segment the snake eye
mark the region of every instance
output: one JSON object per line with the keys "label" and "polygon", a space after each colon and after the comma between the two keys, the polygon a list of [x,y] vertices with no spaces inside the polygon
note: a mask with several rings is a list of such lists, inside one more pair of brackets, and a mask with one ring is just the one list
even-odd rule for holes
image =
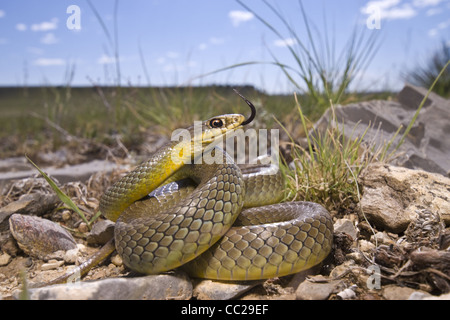
{"label": "snake eye", "polygon": [[220,119],[212,119],[209,124],[210,124],[210,127],[215,128],[219,128],[223,126],[223,121]]}

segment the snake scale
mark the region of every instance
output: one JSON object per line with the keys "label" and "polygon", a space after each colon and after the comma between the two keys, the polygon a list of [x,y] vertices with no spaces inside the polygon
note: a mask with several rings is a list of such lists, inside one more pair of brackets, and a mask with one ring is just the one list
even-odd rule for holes
{"label": "snake scale", "polygon": [[[251,115],[246,121],[244,115],[232,114],[217,116],[202,122],[201,134],[196,133],[193,126],[187,129],[193,138],[187,141],[171,141],[161,148],[146,161],[121,178],[104,193],[100,200],[100,210],[105,217],[115,222],[114,241],[110,241],[98,254],[79,267],[82,274],[116,249],[127,268],[145,274],[156,274],[182,266],[191,276],[221,280],[255,280],[287,275],[308,269],[322,261],[331,251],[333,235],[333,223],[329,212],[319,204],[310,202],[294,202],[278,203],[282,200],[284,183],[280,171],[273,166],[240,168],[226,152],[215,146],[217,141],[252,121],[256,111],[251,102],[237,92],[252,109]],[[197,158],[203,156],[208,152],[219,160],[211,164],[197,164]],[[53,281],[59,282],[69,274]],[[195,151],[195,145],[202,147]]]}

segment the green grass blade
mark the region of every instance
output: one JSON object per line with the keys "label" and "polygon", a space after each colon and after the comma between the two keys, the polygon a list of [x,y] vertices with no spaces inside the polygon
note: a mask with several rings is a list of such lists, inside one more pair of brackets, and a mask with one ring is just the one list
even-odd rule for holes
{"label": "green grass blade", "polygon": [[62,202],[66,204],[69,208],[76,212],[87,225],[90,226],[90,224],[87,220],[84,214],[68,196],[57,186],[55,182],[42,171],[31,159],[26,156],[27,160],[36,168],[49,184],[54,191]]}
{"label": "green grass blade", "polygon": [[423,106],[428,98],[429,95],[440,78],[450,64],[450,59],[442,69],[432,84],[427,93],[424,97],[414,115],[408,126],[402,136],[399,143],[398,144],[394,150],[393,153],[395,153],[400,147],[404,142],[405,139],[415,122]]}
{"label": "green grass blade", "polygon": [[101,211],[98,211],[91,219],[88,224],[88,226],[90,225],[98,219],[96,218],[98,218],[102,215]]}

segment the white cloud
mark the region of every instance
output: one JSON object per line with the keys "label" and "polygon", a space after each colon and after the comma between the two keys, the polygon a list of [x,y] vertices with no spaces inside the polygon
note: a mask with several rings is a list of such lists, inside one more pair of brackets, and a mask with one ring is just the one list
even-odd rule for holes
{"label": "white cloud", "polygon": [[405,4],[401,7],[398,7],[387,10],[383,12],[382,10],[381,15],[381,17],[388,20],[404,19],[408,19],[413,17],[417,15],[417,11],[411,6],[409,4]]}
{"label": "white cloud", "polygon": [[208,46],[206,43],[201,43],[198,47],[199,50],[206,50]]}
{"label": "white cloud", "polygon": [[443,9],[439,8],[430,8],[430,9],[426,11],[426,15],[429,16],[431,16],[442,13],[443,11]]}
{"label": "white cloud", "polygon": [[[369,1],[365,6],[360,9],[361,13],[368,15],[372,15],[376,12],[380,14],[381,19],[391,20],[402,19],[408,19],[413,17],[417,15],[417,11],[414,9],[410,3],[403,4],[402,6],[398,6],[401,2],[401,0],[380,0],[378,1]],[[432,0],[430,1],[436,1]]]}
{"label": "white cloud", "polygon": [[441,3],[444,0],[414,0],[413,3],[414,6],[419,7],[435,6]]}
{"label": "white cloud", "polygon": [[[409,19],[417,15],[419,11],[424,9],[428,7],[434,7],[447,0],[415,0],[404,2],[401,0],[375,0],[373,1],[369,1],[365,6],[360,9],[361,13],[368,15],[376,13],[380,15],[381,19],[391,20],[402,19]],[[438,8],[430,8],[425,13],[428,17],[442,12],[442,9]]]}
{"label": "white cloud", "polygon": [[438,34],[438,30],[435,28],[431,29],[428,31],[428,36],[430,37],[434,37]]}
{"label": "white cloud", "polygon": [[16,23],[16,29],[20,31],[25,31],[27,30],[27,26],[26,25],[22,23],[18,23],[17,25]]}
{"label": "white cloud", "polygon": [[297,44],[297,40],[293,38],[287,38],[285,39],[279,39],[274,41],[274,45],[278,47],[283,47],[292,46],[296,44]]}
{"label": "white cloud", "polygon": [[31,30],[34,31],[47,31],[57,29],[58,19],[56,18],[52,18],[51,21],[45,21],[41,23],[31,25]]}
{"label": "white cloud", "polygon": [[41,38],[40,42],[44,44],[54,44],[58,42],[60,40],[58,39],[57,39],[53,33],[48,33],[43,37]]}
{"label": "white cloud", "polygon": [[376,8],[380,10],[386,10],[394,6],[395,6],[401,2],[401,0],[381,0],[377,1],[369,1],[362,9],[361,7],[361,12],[365,14],[371,14],[372,10],[372,8]]}
{"label": "white cloud", "polygon": [[56,58],[40,58],[34,61],[35,66],[36,65],[41,66],[58,66],[66,64],[64,59]]}
{"label": "white cloud", "polygon": [[233,10],[235,11],[230,11],[228,15],[231,20],[232,24],[234,27],[238,27],[241,23],[251,20],[254,18],[254,14],[250,12],[246,11],[245,11]]}
{"label": "white cloud", "polygon": [[115,58],[107,55],[106,54],[102,54],[102,55],[97,61],[98,64],[111,64],[116,62]]}
{"label": "white cloud", "polygon": [[450,19],[449,19],[446,21],[442,22],[438,24],[436,28],[433,28],[428,31],[428,35],[431,37],[434,37],[438,35],[440,31],[446,29],[450,27]]}
{"label": "white cloud", "polygon": [[443,30],[441,29],[445,29],[449,27],[450,25],[450,19],[448,20],[438,24],[437,28]]}
{"label": "white cloud", "polygon": [[4,17],[5,15],[5,11],[1,10],[0,11],[0,18]]}

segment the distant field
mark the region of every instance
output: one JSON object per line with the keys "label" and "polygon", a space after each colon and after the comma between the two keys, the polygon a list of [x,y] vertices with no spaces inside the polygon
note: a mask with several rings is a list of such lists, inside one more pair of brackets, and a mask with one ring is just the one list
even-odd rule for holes
{"label": "distant field", "polygon": [[[60,146],[64,141],[61,136],[61,128],[73,136],[92,139],[106,144],[112,134],[119,134],[126,145],[134,144],[142,132],[149,128],[161,133],[169,134],[173,129],[190,125],[195,120],[200,120],[224,113],[249,113],[248,108],[242,100],[234,94],[231,87],[222,86],[212,87],[164,88],[66,87],[27,87],[0,88],[0,139],[1,145],[0,156],[9,156],[33,151],[32,149],[43,147],[52,149]],[[269,96],[256,91],[250,87],[239,88],[246,96],[260,106],[259,119],[265,117],[264,121],[273,122],[271,114],[283,117],[289,109],[293,109],[294,101],[292,96]]]}
{"label": "distant field", "polygon": [[[161,88],[129,87],[20,87],[0,87],[0,158],[34,152],[38,149],[57,149],[64,143],[63,130],[72,136],[91,139],[97,142],[108,144],[113,134],[119,134],[126,147],[136,145],[149,128],[155,132],[169,134],[172,130],[192,124],[194,120],[200,120],[224,113],[242,113],[247,114],[249,110],[245,104],[232,90],[232,86],[210,86],[206,87],[165,87]],[[249,86],[238,89],[258,107],[258,113],[255,125],[268,128],[274,124],[274,116],[289,127],[295,127],[298,119],[293,95],[283,95],[271,96],[258,91]],[[313,121],[319,117],[322,111],[312,106],[304,106],[306,115]],[[384,97],[388,94],[353,96],[347,102],[376,97]]]}

